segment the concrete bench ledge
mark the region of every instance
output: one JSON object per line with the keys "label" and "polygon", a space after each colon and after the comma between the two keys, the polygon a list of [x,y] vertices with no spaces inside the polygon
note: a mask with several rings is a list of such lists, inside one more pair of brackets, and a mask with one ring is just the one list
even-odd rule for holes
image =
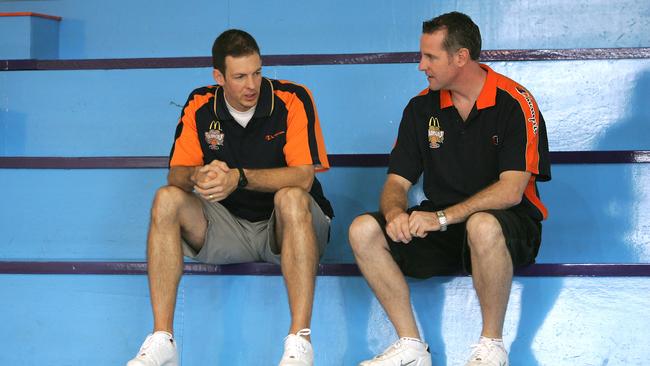
{"label": "concrete bench ledge", "polygon": [[[88,261],[0,261],[0,274],[68,274],[91,275],[103,274],[108,275],[146,275],[147,267],[146,262]],[[645,277],[650,276],[650,263],[636,264],[571,264],[545,263],[526,266],[515,271],[515,276],[536,277],[560,277],[575,276],[598,277]],[[224,265],[215,265],[196,263],[185,263],[184,270],[185,275],[240,275],[277,276],[281,275],[280,266],[267,263],[248,263]],[[356,264],[346,263],[344,264],[320,264],[318,272],[319,276],[361,276]],[[465,276],[465,273],[458,273],[453,276]]]}
{"label": "concrete bench ledge", "polygon": [[[0,60],[0,71],[41,70],[80,70],[103,69],[136,69],[159,68],[189,68],[212,67],[211,57],[166,57],[164,58],[130,58],[108,59],[44,60]],[[589,60],[626,59],[635,59],[650,58],[650,47],[633,47],[631,48],[588,48],[566,49],[524,49],[502,50],[483,50],[480,57],[482,62],[513,61]],[[264,55],[263,60],[265,66],[337,65],[374,64],[419,63],[420,52],[379,52],[378,53],[326,54]]]}
{"label": "concrete bench ledge", "polygon": [[[113,157],[0,157],[0,168],[19,169],[113,169],[146,168],[168,168],[168,157],[162,156],[115,156]],[[614,164],[637,163],[650,163],[650,151],[564,151],[550,152],[551,164]],[[331,166],[346,167],[380,167],[388,165],[389,154],[329,154],[328,156]]]}

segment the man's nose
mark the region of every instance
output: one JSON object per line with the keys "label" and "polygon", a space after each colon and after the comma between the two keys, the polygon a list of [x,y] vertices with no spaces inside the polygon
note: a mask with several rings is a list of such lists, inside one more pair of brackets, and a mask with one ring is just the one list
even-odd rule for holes
{"label": "man's nose", "polygon": [[254,77],[252,76],[248,76],[246,79],[246,85],[245,83],[246,88],[253,89],[254,89],[255,85]]}
{"label": "man's nose", "polygon": [[420,71],[424,71],[426,69],[425,62],[423,57],[421,57],[418,65],[418,70]]}

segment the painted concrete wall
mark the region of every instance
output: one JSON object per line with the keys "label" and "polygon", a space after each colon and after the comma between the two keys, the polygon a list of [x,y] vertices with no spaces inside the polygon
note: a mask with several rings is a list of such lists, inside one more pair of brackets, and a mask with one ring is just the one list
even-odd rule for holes
{"label": "painted concrete wall", "polygon": [[29,11],[46,13],[63,17],[61,28],[60,57],[64,59],[95,58],[198,56],[210,54],[208,46],[219,32],[232,27],[248,29],[258,40],[265,54],[377,52],[416,51],[423,20],[448,11],[458,10],[469,14],[482,29],[485,49],[617,47],[647,47],[650,39],[648,13],[650,6],[646,0],[620,0],[615,3],[604,0],[569,2],[554,0],[500,0],[484,1],[462,0],[417,0],[405,2],[398,0],[364,0],[351,2],[343,0],[317,1],[282,0],[265,2],[225,0],[199,0],[188,2],[173,0],[154,2],[119,0],[103,3],[95,1],[73,0],[49,1],[0,1],[0,12]]}
{"label": "painted concrete wall", "polygon": [[[24,276],[0,275],[0,288],[11,295],[11,311],[3,296],[0,336],[3,348],[0,358],[1,365],[75,365],[81,362],[101,366],[123,365],[137,350],[152,322],[149,313],[146,276]],[[609,278],[605,287],[602,278],[515,278],[504,330],[504,342],[511,351],[511,364],[520,366],[571,365],[644,365],[646,361],[650,298],[638,295],[650,292],[650,278]],[[175,321],[175,329],[183,366],[226,365],[275,365],[281,356],[283,339],[289,325],[289,314],[282,277],[228,276],[185,276],[180,285]],[[383,312],[362,277],[319,277],[317,284],[312,329],[317,366],[351,366],[380,352],[397,337]],[[418,323],[431,348],[434,365],[462,366],[480,331],[480,315],[470,278],[439,277],[424,281],[409,281]]]}

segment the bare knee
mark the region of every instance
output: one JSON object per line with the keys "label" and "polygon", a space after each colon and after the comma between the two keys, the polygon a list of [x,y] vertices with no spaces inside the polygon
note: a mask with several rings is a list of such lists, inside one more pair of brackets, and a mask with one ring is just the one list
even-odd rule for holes
{"label": "bare knee", "polygon": [[311,221],[310,202],[310,194],[300,187],[288,187],[278,190],[274,197],[274,204],[277,217],[283,222]]}
{"label": "bare knee", "polygon": [[476,255],[481,256],[487,253],[492,252],[497,248],[505,246],[505,241],[500,224],[494,216],[488,213],[483,212],[479,212],[470,216],[466,225],[468,244],[472,252]]}
{"label": "bare knee", "polygon": [[187,199],[188,193],[177,187],[168,185],[160,188],[156,192],[152,206],[151,217],[153,223],[158,223],[176,219],[180,208]]}
{"label": "bare knee", "polygon": [[349,238],[350,244],[355,255],[360,256],[365,256],[370,254],[379,249],[385,249],[388,247],[383,232],[376,219],[371,216],[366,214],[367,215],[361,215],[354,219],[349,228]]}

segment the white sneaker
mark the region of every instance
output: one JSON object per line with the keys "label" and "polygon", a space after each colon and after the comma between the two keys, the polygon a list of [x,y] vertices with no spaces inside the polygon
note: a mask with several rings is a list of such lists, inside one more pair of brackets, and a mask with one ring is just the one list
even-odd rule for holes
{"label": "white sneaker", "polygon": [[126,366],[178,366],[179,364],[177,351],[175,341],[170,333],[161,331],[158,331],[147,336],[136,357],[129,361]]}
{"label": "white sneaker", "polygon": [[414,338],[402,337],[390,346],[382,353],[372,359],[361,362],[358,366],[431,366],[432,364],[431,355],[428,349],[428,345],[420,340]]}
{"label": "white sneaker", "polygon": [[479,343],[471,346],[473,349],[469,360],[466,364],[466,366],[509,366],[508,354],[501,340],[494,340],[489,338],[481,337]]}
{"label": "white sneaker", "polygon": [[311,330],[306,328],[299,331],[295,334],[290,334],[284,338],[284,354],[278,366],[313,366],[313,351],[311,343],[302,336],[307,336],[311,334]]}

